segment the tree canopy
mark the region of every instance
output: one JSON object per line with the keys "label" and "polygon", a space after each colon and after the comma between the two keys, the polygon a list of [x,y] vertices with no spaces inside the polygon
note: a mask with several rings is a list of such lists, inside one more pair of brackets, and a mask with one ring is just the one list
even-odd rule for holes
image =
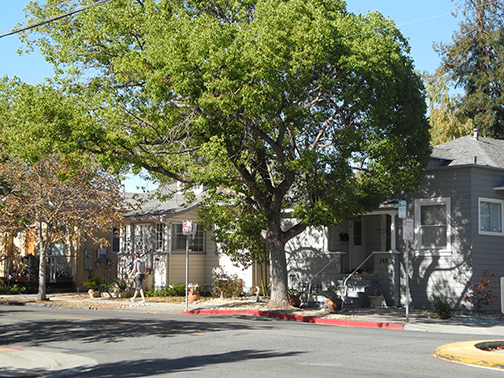
{"label": "tree canopy", "polygon": [[504,5],[502,1],[484,0],[459,0],[459,10],[465,18],[460,24],[460,28],[453,35],[451,44],[440,44],[435,47],[443,60],[439,69],[440,73],[447,76],[454,83],[456,88],[462,88],[462,94],[456,103],[457,115],[460,123],[465,125],[469,122],[483,134],[489,137],[504,139],[504,68],[502,64],[504,57]]}
{"label": "tree canopy", "polygon": [[117,176],[109,175],[98,167],[89,165],[76,172],[75,165],[68,165],[53,156],[40,159],[33,164],[23,163],[17,159],[4,156],[0,168],[0,177],[6,185],[0,199],[0,230],[11,234],[22,231],[31,235],[39,252],[39,283],[38,300],[46,299],[46,267],[48,252],[51,244],[81,241],[86,237],[93,239],[98,244],[107,245],[113,227],[120,227],[123,221],[122,216],[126,209],[124,205],[120,181]]}
{"label": "tree canopy", "polygon": [[[144,168],[160,180],[177,180],[188,185],[203,184],[208,188],[202,216],[210,223],[217,225],[216,237],[231,254],[241,250],[256,254],[268,252],[271,268],[271,304],[276,307],[287,303],[286,243],[311,225],[332,225],[378,206],[383,199],[401,190],[414,189],[429,154],[429,136],[421,80],[414,71],[407,42],[392,22],[379,14],[357,15],[348,13],[342,0],[243,0],[229,1],[116,0],[40,27],[27,43],[37,45],[48,60],[54,63],[58,74],[51,89],[40,87],[34,90],[35,98],[50,92],[54,108],[35,105],[35,115],[45,122],[43,130],[32,127],[26,118],[8,123],[4,134],[20,133],[28,140],[46,141],[41,145],[67,152],[85,151],[95,154],[103,163],[117,167]],[[69,10],[75,3],[57,0],[47,0],[44,5],[30,4],[29,11],[35,19],[45,19]],[[281,221],[287,209],[291,209],[292,221],[287,225]]]}

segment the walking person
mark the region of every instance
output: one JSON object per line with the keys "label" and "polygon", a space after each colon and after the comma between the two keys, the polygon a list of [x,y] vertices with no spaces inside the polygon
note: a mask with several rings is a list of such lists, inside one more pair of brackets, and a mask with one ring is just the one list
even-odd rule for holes
{"label": "walking person", "polygon": [[146,272],[146,268],[145,263],[140,257],[139,253],[134,253],[133,267],[129,275],[130,280],[134,276],[135,285],[136,285],[134,296],[130,298],[131,302],[135,302],[136,297],[140,293],[142,299],[140,303],[145,304],[146,302],[143,289],[142,287],[142,283],[145,277]]}

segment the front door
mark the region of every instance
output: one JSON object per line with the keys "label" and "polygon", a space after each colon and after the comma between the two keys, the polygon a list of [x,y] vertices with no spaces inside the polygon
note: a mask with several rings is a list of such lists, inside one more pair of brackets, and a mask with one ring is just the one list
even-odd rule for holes
{"label": "front door", "polygon": [[350,223],[350,243],[349,260],[351,271],[355,270],[366,258],[365,239],[364,237],[365,233],[364,227],[365,223],[362,218],[358,218],[360,219],[355,220]]}

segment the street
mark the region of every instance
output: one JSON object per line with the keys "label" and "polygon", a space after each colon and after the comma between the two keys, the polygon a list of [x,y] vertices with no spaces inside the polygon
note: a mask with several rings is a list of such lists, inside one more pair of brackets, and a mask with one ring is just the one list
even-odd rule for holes
{"label": "street", "polygon": [[343,327],[311,324],[257,317],[184,315],[173,313],[157,314],[124,310],[97,310],[11,306],[0,306],[1,332],[0,346],[61,353],[83,357],[96,361],[96,365],[75,371],[69,376],[92,377],[166,377],[170,376],[241,377],[472,377],[493,377],[503,374],[499,371],[452,363],[434,358],[432,354],[436,347],[450,342],[489,338],[485,336],[374,329]]}

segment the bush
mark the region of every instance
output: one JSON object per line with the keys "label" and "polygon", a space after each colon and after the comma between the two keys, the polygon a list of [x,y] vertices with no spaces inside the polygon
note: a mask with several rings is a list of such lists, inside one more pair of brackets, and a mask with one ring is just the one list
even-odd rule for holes
{"label": "bush", "polygon": [[6,284],[2,284],[1,286],[0,284],[0,294],[19,294],[23,293],[26,289],[25,287],[17,284],[15,284],[9,288],[10,287]]}
{"label": "bush", "polygon": [[144,293],[148,297],[158,297],[179,296],[185,296],[185,284],[181,284],[177,285],[171,285],[171,286],[158,289],[154,289],[148,290]]}
{"label": "bush", "polygon": [[243,292],[243,280],[236,275],[229,275],[223,274],[214,276],[212,280],[212,295],[217,296],[221,296],[221,295],[225,298],[229,298],[236,297],[240,296]]}
{"label": "bush", "polygon": [[453,301],[449,298],[448,297],[443,295],[438,295],[440,296],[435,296],[434,295],[432,304],[435,312],[438,319],[450,319],[453,308]]}
{"label": "bush", "polygon": [[107,280],[105,278],[98,276],[93,276],[87,281],[83,283],[88,289],[93,290],[103,290],[111,286],[107,284]]}
{"label": "bush", "polygon": [[474,285],[469,282],[465,285],[468,289],[468,294],[466,298],[473,306],[473,307],[477,312],[481,312],[484,308],[496,302],[498,298],[497,296],[489,287],[493,280],[495,275],[488,272],[489,271],[484,271],[481,278],[479,283]]}

